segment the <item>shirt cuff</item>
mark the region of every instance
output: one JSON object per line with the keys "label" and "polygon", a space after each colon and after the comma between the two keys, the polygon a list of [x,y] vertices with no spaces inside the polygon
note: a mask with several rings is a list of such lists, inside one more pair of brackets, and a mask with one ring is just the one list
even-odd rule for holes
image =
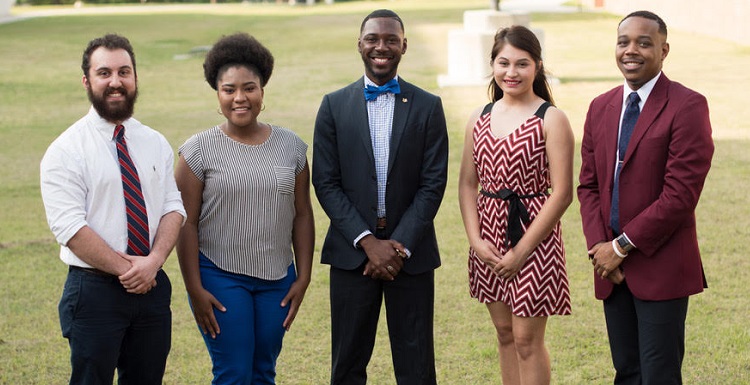
{"label": "shirt cuff", "polygon": [[[370,235],[373,233],[369,230],[364,230],[359,236],[354,239],[353,246],[356,248],[360,248],[358,244],[361,239],[368,235]],[[405,246],[403,250],[406,255],[405,259],[409,259],[411,256],[411,251],[407,248]]]}
{"label": "shirt cuff", "polygon": [[359,236],[354,239],[353,243],[353,247],[356,248],[360,248],[358,244],[361,239],[368,235],[370,235],[373,233],[369,230],[364,230]]}

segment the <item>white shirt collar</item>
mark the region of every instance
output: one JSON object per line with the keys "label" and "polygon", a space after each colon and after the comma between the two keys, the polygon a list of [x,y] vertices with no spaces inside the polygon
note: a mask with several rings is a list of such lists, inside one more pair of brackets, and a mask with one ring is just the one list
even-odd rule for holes
{"label": "white shirt collar", "polygon": [[645,103],[656,83],[661,76],[662,72],[660,71],[656,76],[644,84],[637,90],[633,91],[625,80],[623,91],[623,110],[626,105],[629,94],[633,92],[637,92],[640,98],[639,109],[642,110]]}
{"label": "white shirt collar", "polygon": [[[108,121],[101,117],[93,106],[91,106],[86,118],[90,123],[91,126],[102,133],[105,137],[114,138],[114,131],[117,124]],[[135,128],[139,122],[131,117],[122,122],[121,124],[126,127],[125,134],[125,139],[129,138],[129,132],[128,128],[131,127]]]}

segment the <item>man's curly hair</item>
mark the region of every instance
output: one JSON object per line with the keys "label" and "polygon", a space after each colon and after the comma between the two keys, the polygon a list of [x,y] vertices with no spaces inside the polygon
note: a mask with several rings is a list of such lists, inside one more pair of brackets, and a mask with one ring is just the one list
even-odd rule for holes
{"label": "man's curly hair", "polygon": [[261,87],[265,87],[272,74],[274,62],[273,56],[269,50],[253,37],[246,33],[237,33],[231,35],[225,36],[218,40],[207,54],[203,65],[205,78],[209,85],[215,90],[217,90],[217,82],[219,78],[229,67],[238,65],[246,67],[257,74],[260,78],[261,82]]}

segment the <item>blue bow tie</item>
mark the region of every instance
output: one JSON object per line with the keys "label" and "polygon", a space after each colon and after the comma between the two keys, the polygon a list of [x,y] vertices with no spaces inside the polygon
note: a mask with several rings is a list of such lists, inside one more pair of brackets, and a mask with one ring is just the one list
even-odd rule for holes
{"label": "blue bow tie", "polygon": [[384,93],[389,92],[396,94],[400,93],[400,85],[396,79],[392,79],[383,86],[375,86],[369,85],[364,88],[364,96],[367,101],[375,100],[378,96]]}

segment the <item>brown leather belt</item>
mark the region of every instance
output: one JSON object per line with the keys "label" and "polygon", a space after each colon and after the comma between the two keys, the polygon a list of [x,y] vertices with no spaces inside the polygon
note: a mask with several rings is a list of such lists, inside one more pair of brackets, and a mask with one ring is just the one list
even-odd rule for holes
{"label": "brown leather belt", "polygon": [[387,224],[385,216],[377,219],[376,229],[385,229]]}

